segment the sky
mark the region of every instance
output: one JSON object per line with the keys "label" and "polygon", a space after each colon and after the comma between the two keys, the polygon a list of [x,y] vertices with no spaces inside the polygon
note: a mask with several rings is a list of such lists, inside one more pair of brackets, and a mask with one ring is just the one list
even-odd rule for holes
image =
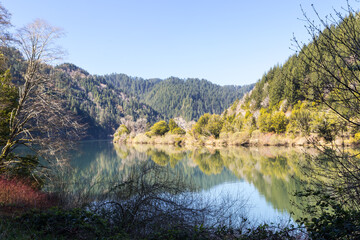
{"label": "sky", "polygon": [[[291,47],[293,36],[305,43],[309,42],[301,7],[311,18],[316,19],[311,6],[313,4],[321,16],[325,16],[346,5],[346,0],[255,0],[251,1],[237,0],[65,0],[58,1],[45,0],[0,0],[2,4],[12,15],[13,30],[41,18],[54,26],[62,28],[66,34],[58,43],[67,53],[62,61],[72,63],[84,69],[90,73],[100,75],[114,73],[122,73],[135,77],[164,79],[170,77],[206,79],[220,85],[241,85],[254,83],[274,65],[283,63],[296,51]],[[352,6],[356,11],[360,5],[357,0],[349,0]]]}

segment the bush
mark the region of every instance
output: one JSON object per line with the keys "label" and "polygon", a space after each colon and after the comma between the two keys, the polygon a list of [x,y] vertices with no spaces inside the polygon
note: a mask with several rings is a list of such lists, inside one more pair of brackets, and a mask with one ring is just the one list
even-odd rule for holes
{"label": "bush", "polygon": [[223,126],[223,122],[220,116],[215,114],[214,115],[213,114],[209,120],[208,125],[207,124],[206,128],[210,134],[214,136],[215,138],[219,138],[220,133]]}
{"label": "bush", "polygon": [[179,127],[177,123],[176,123],[174,119],[170,119],[169,122],[169,129],[172,134],[173,130]]}
{"label": "bush", "polygon": [[208,123],[211,116],[209,113],[205,113],[207,114],[202,115],[199,119],[194,125],[193,127],[193,131],[196,135],[197,134],[205,136],[209,136],[210,135],[207,130],[206,127]]}
{"label": "bush", "polygon": [[347,203],[344,201],[341,203],[333,197],[322,193],[321,191],[315,192],[310,190],[307,192],[297,194],[303,197],[317,197],[315,203],[307,205],[304,209],[309,216],[314,216],[310,219],[306,218],[301,218],[298,222],[306,227],[307,231],[312,239],[360,239],[360,212],[354,208],[345,207]]}
{"label": "bush", "polygon": [[48,194],[44,193],[30,185],[33,183],[27,180],[14,178],[10,179],[4,177],[0,177],[0,206],[6,207],[25,208],[47,208],[51,206],[55,205],[56,202],[54,198]]}
{"label": "bush", "polygon": [[130,132],[130,131],[123,123],[117,130],[115,134],[115,136],[119,135],[120,136],[125,134],[129,134]]}
{"label": "bush", "polygon": [[177,127],[173,129],[172,132],[173,134],[177,134],[182,135],[186,134],[186,131],[183,129],[179,127]]}
{"label": "bush", "polygon": [[265,110],[267,109],[262,108],[261,110],[260,108],[260,114],[258,118],[259,131],[260,130],[262,132],[271,132],[272,130],[271,113],[269,113]]}
{"label": "bush", "polygon": [[165,122],[167,121],[160,121],[156,123],[150,128],[150,132],[154,135],[162,136],[170,130],[169,125]]}
{"label": "bush", "polygon": [[103,219],[94,213],[81,209],[76,209],[64,210],[57,208],[52,208],[45,211],[33,210],[17,218],[16,221],[23,226],[37,235],[40,239],[47,237],[51,238],[51,236],[58,238],[73,239],[100,239],[109,235],[108,223]]}
{"label": "bush", "polygon": [[220,115],[215,114],[211,115],[207,113],[200,117],[198,121],[193,127],[193,132],[204,136],[213,136],[216,138],[218,138],[223,127],[223,122],[220,116]]}
{"label": "bush", "polygon": [[279,112],[274,113],[271,119],[271,124],[272,130],[273,128],[276,133],[284,133],[286,130],[286,126],[287,128],[288,121],[285,115],[282,111],[277,111]]}

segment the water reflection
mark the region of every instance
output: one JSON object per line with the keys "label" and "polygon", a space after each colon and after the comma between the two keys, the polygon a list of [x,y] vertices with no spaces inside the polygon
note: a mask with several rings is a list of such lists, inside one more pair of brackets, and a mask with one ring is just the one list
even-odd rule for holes
{"label": "water reflection", "polygon": [[[293,204],[302,204],[301,199],[294,197],[293,193],[304,188],[304,185],[300,184],[300,180],[307,180],[301,173],[298,163],[304,160],[303,149],[273,147],[255,148],[243,148],[239,147],[219,149],[198,148],[190,149],[168,146],[134,145],[129,146],[117,145],[107,142],[94,141],[81,143],[80,150],[73,154],[73,162],[74,172],[68,180],[74,184],[68,186],[73,192],[80,191],[91,191],[95,194],[100,194],[106,191],[107,184],[120,176],[124,176],[141,162],[152,161],[158,165],[175,171],[174,177],[181,175],[188,183],[192,183],[200,192],[213,194],[214,189],[241,190],[242,194],[250,199],[251,203],[263,205],[253,207],[264,214],[267,210],[273,217],[288,216],[292,212],[296,218],[301,216],[300,211]],[[79,182],[88,184],[88,188],[80,187]]]}

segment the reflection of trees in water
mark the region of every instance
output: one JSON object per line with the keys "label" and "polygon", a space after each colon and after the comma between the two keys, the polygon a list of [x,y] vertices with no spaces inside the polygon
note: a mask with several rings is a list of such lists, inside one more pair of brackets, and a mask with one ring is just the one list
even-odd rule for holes
{"label": "reflection of trees in water", "polygon": [[76,162],[79,167],[75,169],[67,180],[72,183],[68,187],[70,191],[77,192],[99,194],[105,192],[111,182],[115,179],[125,180],[130,172],[141,163],[151,159],[153,162],[174,172],[174,177],[181,175],[184,180],[201,189],[207,189],[225,182],[234,181],[238,179],[244,179],[255,186],[258,190],[273,207],[279,210],[298,213],[297,209],[292,206],[291,202],[301,204],[300,199],[294,197],[293,193],[303,187],[298,180],[306,180],[299,170],[298,163],[302,161],[302,150],[285,148],[227,148],[214,150],[205,148],[193,149],[187,149],[170,146],[133,145],[127,146],[105,144],[93,146],[90,144],[82,149],[83,153]]}
{"label": "reflection of trees in water", "polygon": [[300,183],[300,179],[305,181],[298,164],[304,160],[303,151],[302,149],[281,148],[269,147],[267,148],[238,148],[221,150],[221,156],[224,162],[225,167],[235,174],[237,177],[246,179],[247,182],[252,183],[271,205],[280,211],[294,212],[296,218],[302,215],[300,212],[292,203],[301,204],[301,199],[294,196],[294,193],[304,187]]}
{"label": "reflection of trees in water", "polygon": [[204,173],[208,175],[215,174],[220,174],[224,168],[224,164],[220,155],[220,153],[217,149],[214,153],[206,152],[199,152],[195,150],[192,155],[193,160],[198,166],[200,170]]}
{"label": "reflection of trees in water", "polygon": [[[195,167],[210,178],[216,176],[220,178],[224,174],[233,174],[239,179],[246,179],[247,182],[252,183],[271,205],[280,211],[284,211],[293,212],[300,217],[300,211],[291,203],[301,204],[301,200],[292,195],[297,191],[305,187],[300,184],[300,180],[306,180],[302,174],[298,164],[304,160],[302,149],[294,149],[273,147],[259,148],[239,148],[228,148],[213,150],[204,148],[191,150],[179,149],[177,151],[183,151],[183,155],[192,161],[192,167],[188,164],[184,165],[186,171]],[[153,161],[162,166],[167,166],[170,162],[171,156],[174,155],[174,150],[167,153],[165,148],[159,151],[155,148],[147,152]],[[183,162],[179,161],[178,166]],[[197,181],[201,186],[201,182]]]}

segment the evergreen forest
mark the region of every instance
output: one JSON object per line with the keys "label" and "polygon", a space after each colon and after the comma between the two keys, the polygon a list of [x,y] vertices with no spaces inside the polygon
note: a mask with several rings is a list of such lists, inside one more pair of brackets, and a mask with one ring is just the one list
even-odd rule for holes
{"label": "evergreen forest", "polygon": [[[150,124],[162,119],[169,119],[173,117],[182,117],[188,121],[196,120],[203,114],[207,112],[221,114],[231,103],[240,98],[247,92],[251,90],[254,84],[242,86],[220,86],[203,79],[181,79],[173,77],[164,80],[158,79],[145,79],[128,76],[124,74],[93,75],[71,63],[64,63],[54,67],[48,65],[44,71],[51,76],[57,87],[62,90],[62,98],[66,100],[67,108],[74,113],[87,129],[83,139],[101,139],[110,137],[121,124],[123,119],[127,117],[133,120],[144,119]],[[19,51],[13,48],[3,48],[2,51],[7,59],[7,63],[14,83],[23,81],[23,74],[26,69],[25,61]]]}

